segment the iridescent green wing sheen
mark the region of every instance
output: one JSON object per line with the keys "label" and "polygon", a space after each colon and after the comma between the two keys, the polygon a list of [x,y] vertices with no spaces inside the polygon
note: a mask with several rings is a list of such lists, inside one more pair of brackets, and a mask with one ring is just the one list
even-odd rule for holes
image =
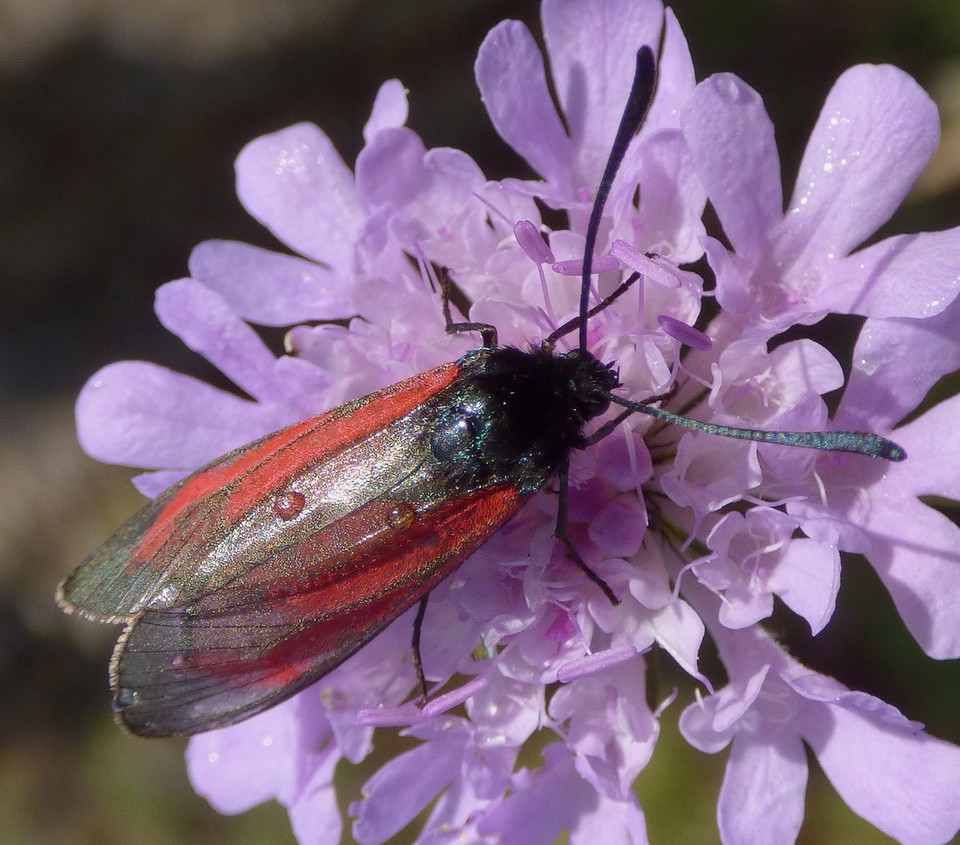
{"label": "iridescent green wing sheen", "polygon": [[[165,494],[126,525],[63,586],[64,598],[91,615],[128,621],[110,666],[117,716],[135,732],[148,735],[193,733],[233,723],[278,702],[330,671],[429,591],[515,513],[525,497],[547,479],[540,472],[530,488],[531,469],[489,472],[479,450],[470,451],[474,433],[460,424],[475,402],[466,387],[472,378],[451,364],[312,421],[281,431],[215,462]],[[511,475],[521,474],[527,486],[521,490]]]}
{"label": "iridescent green wing sheen", "polygon": [[[517,511],[523,497],[512,487],[503,485],[452,498],[432,495],[438,480],[421,471],[329,526],[303,538],[281,552],[284,562],[270,556],[237,582],[183,606],[143,611],[126,630],[113,659],[111,677],[117,714],[134,732],[146,735],[188,734],[230,724],[277,703],[329,672],[433,588]],[[305,562],[288,576],[277,579],[268,571],[288,560]]]}
{"label": "iridescent green wing sheen", "polygon": [[[160,495],[127,522],[60,586],[57,598],[66,609],[100,621],[128,621],[144,609],[184,604],[236,580],[273,550],[291,545],[299,534],[324,527],[396,482],[396,475],[409,469],[419,446],[383,431],[452,382],[459,370],[450,363],[270,435],[219,458]],[[295,520],[283,519],[283,493],[298,488],[315,494]],[[357,458],[366,450],[370,451],[362,461]]]}
{"label": "iridescent green wing sheen", "polygon": [[597,413],[594,393],[579,384],[604,365],[570,356],[500,347],[476,350],[461,359],[320,417],[279,432],[214,462],[155,501],[90,558],[62,588],[62,602],[92,616],[128,622],[110,667],[117,716],[135,732],[153,735],[196,732],[234,723],[287,697],[332,669],[428,592],[507,521],[581,441],[582,420]]}

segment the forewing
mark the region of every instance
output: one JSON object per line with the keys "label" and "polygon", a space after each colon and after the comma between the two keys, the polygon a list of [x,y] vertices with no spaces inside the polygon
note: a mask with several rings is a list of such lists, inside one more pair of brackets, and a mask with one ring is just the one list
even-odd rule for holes
{"label": "forewing", "polygon": [[[268,436],[220,458],[168,490],[135,515],[61,584],[56,598],[64,608],[101,621],[129,621],[145,610],[185,605],[244,576],[277,549],[294,545],[305,532],[320,530],[381,495],[417,464],[419,445],[408,436],[397,437],[406,417],[431,414],[430,400],[457,377],[457,365],[447,364]],[[277,496],[292,489],[307,496],[306,508],[293,519],[285,519]],[[266,579],[281,579],[282,571],[263,572]]]}
{"label": "forewing", "polygon": [[[422,474],[299,543],[284,554],[314,562],[265,588],[255,570],[236,583],[181,606],[143,611],[123,634],[110,669],[116,713],[134,732],[144,735],[190,734],[234,723],[283,700],[330,671],[433,588],[517,511],[524,497],[513,486],[499,485],[453,499],[433,497],[430,487],[441,481]],[[412,498],[397,498],[399,493],[406,497],[419,495],[434,504],[412,508]],[[367,536],[363,543],[344,543],[342,537]],[[371,532],[372,525],[388,528]]]}

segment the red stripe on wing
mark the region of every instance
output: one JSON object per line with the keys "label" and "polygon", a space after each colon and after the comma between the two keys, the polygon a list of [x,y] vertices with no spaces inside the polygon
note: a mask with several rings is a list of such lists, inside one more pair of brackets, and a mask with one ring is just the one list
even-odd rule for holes
{"label": "red stripe on wing", "polygon": [[450,383],[459,371],[455,364],[448,363],[415,376],[314,418],[293,425],[239,450],[187,479],[166,503],[131,554],[131,565],[144,564],[157,552],[173,529],[178,518],[210,495],[232,486],[224,513],[228,526],[244,515],[254,504],[283,489],[284,484],[307,463],[316,461],[353,443],[402,416]]}
{"label": "red stripe on wing", "polygon": [[[125,722],[137,733],[157,735],[197,732],[230,724],[281,701],[329,672],[432,589],[517,511],[523,499],[515,488],[500,486],[442,503],[410,524],[381,534],[365,548],[345,551],[265,590],[251,569],[251,579],[207,595],[187,606],[146,612],[128,629],[115,656],[112,675],[117,708]],[[371,519],[380,519],[382,501],[363,508]]]}

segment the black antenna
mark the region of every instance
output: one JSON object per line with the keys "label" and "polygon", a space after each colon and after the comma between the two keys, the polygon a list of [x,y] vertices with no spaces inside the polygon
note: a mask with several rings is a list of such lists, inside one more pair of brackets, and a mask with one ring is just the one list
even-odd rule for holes
{"label": "black antenna", "polygon": [[597,192],[587,227],[583,260],[582,283],[579,311],[579,348],[585,352],[587,348],[587,328],[589,305],[590,279],[592,272],[592,260],[603,211],[615,177],[631,141],[645,118],[653,99],[657,80],[656,65],[652,49],[645,45],[638,50],[634,78],[609,156]]}

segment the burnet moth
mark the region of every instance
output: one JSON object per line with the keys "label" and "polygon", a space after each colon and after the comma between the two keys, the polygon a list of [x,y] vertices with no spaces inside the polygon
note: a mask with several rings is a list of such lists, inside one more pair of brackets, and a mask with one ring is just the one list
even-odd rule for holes
{"label": "burnet moth", "polygon": [[[567,534],[568,456],[609,434],[619,417],[585,437],[584,425],[606,413],[611,404],[670,423],[726,437],[903,460],[903,449],[876,435],[851,432],[769,432],[712,425],[672,414],[658,407],[656,397],[643,404],[614,394],[620,383],[615,365],[602,362],[587,349],[587,321],[637,283],[635,272],[599,304],[590,307],[592,259],[603,209],[617,169],[654,96],[657,68],[651,48],[638,52],[635,79],[595,201],[586,235],[579,314],[528,351],[499,345],[493,325],[454,322],[449,307],[449,281],[441,273],[442,306],[448,332],[478,332],[484,345],[460,358],[267,436],[219,458],[168,489],[127,522],[60,585],[56,598],[61,607],[97,621],[125,624],[109,666],[116,720],[143,736],[190,734],[234,724],[286,699],[332,670],[418,601],[421,605],[414,627],[414,655],[421,692],[427,694],[419,657],[419,635],[428,594],[553,479],[557,480],[558,506],[555,533],[573,562],[615,603],[613,592],[584,563]],[[578,331],[578,344],[572,351],[556,352],[559,339]]]}

